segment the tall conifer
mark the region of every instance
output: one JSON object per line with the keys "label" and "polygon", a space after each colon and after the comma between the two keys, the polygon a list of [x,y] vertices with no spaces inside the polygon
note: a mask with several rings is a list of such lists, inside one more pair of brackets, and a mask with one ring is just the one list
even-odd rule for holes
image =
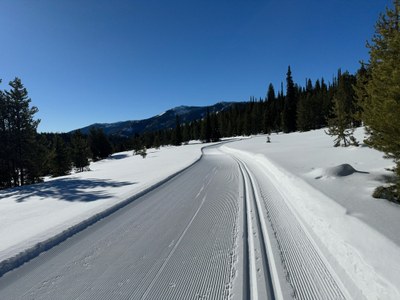
{"label": "tall conifer", "polygon": [[180,146],[182,143],[182,130],[181,128],[180,119],[178,115],[176,115],[175,126],[175,128],[173,132],[172,139],[172,144],[176,146]]}
{"label": "tall conifer", "polygon": [[31,166],[35,166],[36,162],[33,154],[36,147],[36,131],[40,120],[34,120],[34,115],[39,111],[35,106],[30,107],[31,100],[26,89],[18,77],[9,83],[11,90],[5,92],[5,98],[4,102],[6,113],[6,119],[7,150],[7,159],[9,163],[9,167],[12,185],[17,186],[27,184],[28,177],[32,178],[32,176],[28,176],[29,170]]}
{"label": "tall conifer", "polygon": [[83,136],[80,130],[73,132],[71,143],[72,145],[72,161],[76,169],[77,168],[81,173],[88,165],[89,167],[89,160],[90,154],[91,156],[89,145],[86,136]]}
{"label": "tall conifer", "polygon": [[290,132],[296,131],[297,98],[296,89],[293,81],[292,74],[290,66],[288,68],[286,80],[287,88],[286,95],[284,101],[283,113],[282,118],[282,123],[283,131],[287,133]]}
{"label": "tall conifer", "polygon": [[353,135],[354,131],[354,92],[353,87],[354,81],[354,77],[347,72],[346,71],[343,75],[339,69],[336,85],[337,86],[333,100],[334,105],[331,118],[329,118],[328,123],[329,129],[325,132],[328,134],[335,137],[334,142],[334,146],[348,146],[352,144],[357,145],[357,143]]}
{"label": "tall conifer", "polygon": [[384,152],[388,157],[393,158],[396,164],[396,169],[398,177],[397,182],[397,191],[400,191],[400,24],[400,0],[394,0],[392,9],[387,9],[386,14],[381,15],[375,26],[375,34],[372,39],[372,43],[366,44],[370,52],[369,69],[370,73],[370,77],[365,86],[366,96],[358,95],[358,99],[363,102],[363,119],[370,135],[367,141],[371,146]]}

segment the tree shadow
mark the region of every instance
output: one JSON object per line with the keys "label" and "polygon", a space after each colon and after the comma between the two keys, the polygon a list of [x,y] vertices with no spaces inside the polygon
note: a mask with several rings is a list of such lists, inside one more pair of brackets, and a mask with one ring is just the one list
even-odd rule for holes
{"label": "tree shadow", "polygon": [[24,202],[30,197],[38,197],[43,199],[48,198],[55,198],[63,201],[76,202],[89,202],[107,199],[112,197],[112,195],[106,191],[110,188],[119,187],[136,184],[135,182],[118,182],[109,180],[89,179],[62,178],[42,183],[26,186],[16,188],[11,191],[3,191],[0,195],[0,199],[7,198],[13,196],[17,198],[15,201],[19,203]]}

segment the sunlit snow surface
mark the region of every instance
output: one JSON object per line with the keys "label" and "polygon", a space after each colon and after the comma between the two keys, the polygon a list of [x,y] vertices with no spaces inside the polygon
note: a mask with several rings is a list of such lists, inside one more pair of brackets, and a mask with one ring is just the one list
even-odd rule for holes
{"label": "sunlit snow surface", "polygon": [[0,246],[0,261],[12,256],[25,249],[30,247],[99,212],[104,210],[149,187],[161,180],[191,164],[200,157],[203,144],[194,144],[181,147],[164,147],[160,149],[149,149],[147,157],[143,159],[140,155],[133,156],[132,151],[114,154],[110,158],[90,164],[90,171],[52,179],[44,183],[13,189],[0,191],[0,235],[1,239]]}
{"label": "sunlit snow surface", "polygon": [[383,184],[384,178],[392,174],[384,169],[394,167],[393,161],[383,158],[383,154],[367,147],[363,144],[364,130],[360,127],[356,132],[356,137],[361,143],[361,147],[333,147],[332,137],[326,135],[323,129],[304,133],[276,134],[271,135],[271,143],[266,143],[266,136],[258,136],[251,139],[229,144],[223,147],[227,151],[239,156],[247,162],[262,170],[263,174],[277,186],[286,201],[301,218],[332,265],[336,266],[336,271],[352,294],[362,298],[373,299],[400,299],[400,234],[400,206],[381,199],[374,199],[371,195],[375,187]]}
{"label": "sunlit snow surface", "polygon": [[[393,167],[393,161],[383,158],[383,154],[363,145],[364,131],[358,128],[356,136],[361,143],[361,147],[334,148],[332,139],[321,130],[299,133],[271,135],[271,143],[266,143],[266,136],[262,135],[223,145],[221,150],[239,157],[277,188],[283,199],[305,226],[306,230],[352,295],[361,299],[400,299],[400,206],[384,200],[375,199],[370,196],[375,187],[383,184],[385,178],[392,174],[384,169]],[[114,154],[111,158],[91,164],[90,171],[53,179],[44,183],[0,192],[0,261],[8,258],[110,207],[147,188],[196,161],[201,155],[202,144],[191,144],[181,147],[166,147],[158,150],[150,149],[146,160],[129,152]],[[261,188],[268,188],[260,182]]]}

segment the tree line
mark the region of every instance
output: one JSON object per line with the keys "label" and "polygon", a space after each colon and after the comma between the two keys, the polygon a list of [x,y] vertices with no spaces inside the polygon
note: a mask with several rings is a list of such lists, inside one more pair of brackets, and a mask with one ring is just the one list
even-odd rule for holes
{"label": "tree line", "polygon": [[294,82],[290,65],[287,70],[284,91],[283,82],[278,92],[271,83],[267,88],[265,97],[259,98],[251,97],[249,101],[238,103],[226,110],[215,113],[208,112],[202,119],[182,124],[179,115],[176,116],[175,127],[135,135],[131,138],[113,135],[107,137],[101,129],[92,128],[87,136],[77,131],[71,134],[37,133],[37,127],[40,121],[33,118],[39,109],[30,105],[31,100],[20,79],[16,78],[9,83],[11,89],[0,92],[0,188],[14,187],[41,181],[42,177],[47,175],[56,176],[67,175],[73,167],[78,171],[84,171],[88,166],[90,160],[104,159],[114,151],[134,150],[134,154],[139,154],[145,157],[146,149],[166,145],[180,145],[191,140],[199,140],[203,142],[214,142],[223,137],[258,134],[259,133],[306,131],[327,127],[326,133],[334,137],[334,146],[359,145],[353,136],[354,128],[364,124],[369,134],[366,143],[384,153],[395,161],[397,177],[389,188],[382,188],[380,193],[397,201],[400,188],[400,39],[399,21],[400,0],[393,0],[394,6],[379,17],[372,40],[367,44],[370,54],[368,63],[362,62],[359,70],[354,74],[338,70],[337,75],[328,82],[323,78],[317,80],[305,79],[304,87]]}
{"label": "tree line", "polygon": [[[131,138],[115,135],[106,136],[101,128],[91,128],[88,136],[78,131],[71,133],[37,133],[37,127],[40,121],[33,119],[38,110],[35,106],[30,107],[31,100],[26,89],[18,77],[9,83],[11,90],[0,91],[0,111],[1,117],[0,140],[2,146],[0,151],[0,187],[5,188],[40,182],[43,176],[61,176],[69,174],[72,169],[83,171],[88,168],[90,160],[96,161],[108,157],[111,153],[130,150],[145,157],[146,149],[170,145],[179,146],[195,139],[205,143],[218,141],[223,137],[241,136],[263,133],[305,131],[327,127],[332,130],[335,120],[345,114],[347,116],[342,127],[346,130],[361,123],[357,116],[360,112],[353,87],[357,84],[357,76],[339,70],[337,76],[333,78],[331,83],[326,83],[322,77],[314,83],[308,78],[304,87],[293,82],[291,69],[289,65],[286,76],[286,90],[281,89],[277,92],[272,84],[269,84],[264,98],[251,97],[248,102],[240,102],[223,111],[212,113],[208,110],[203,118],[189,123],[181,124],[179,115],[176,115],[175,127],[141,134],[136,133]],[[366,72],[364,66],[358,73]]]}

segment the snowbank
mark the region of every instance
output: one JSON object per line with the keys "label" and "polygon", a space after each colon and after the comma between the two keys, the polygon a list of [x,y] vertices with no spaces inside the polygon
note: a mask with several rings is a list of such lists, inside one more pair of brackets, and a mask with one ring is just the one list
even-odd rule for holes
{"label": "snowbank", "polygon": [[[391,161],[383,159],[381,153],[365,147],[355,148],[333,148],[331,139],[321,130],[305,133],[297,133],[285,135],[273,135],[270,144],[266,144],[266,136],[256,137],[249,141],[243,141],[229,144],[223,147],[263,170],[265,176],[271,180],[279,189],[285,200],[293,209],[306,226],[348,288],[352,295],[369,299],[400,299],[400,263],[398,259],[400,255],[399,238],[398,233],[400,229],[400,207],[387,201],[374,199],[370,196],[373,188],[381,184],[378,179],[389,175],[384,169],[393,165]],[[358,130],[358,138],[362,137],[362,130]],[[357,172],[354,166],[363,171]]]}

